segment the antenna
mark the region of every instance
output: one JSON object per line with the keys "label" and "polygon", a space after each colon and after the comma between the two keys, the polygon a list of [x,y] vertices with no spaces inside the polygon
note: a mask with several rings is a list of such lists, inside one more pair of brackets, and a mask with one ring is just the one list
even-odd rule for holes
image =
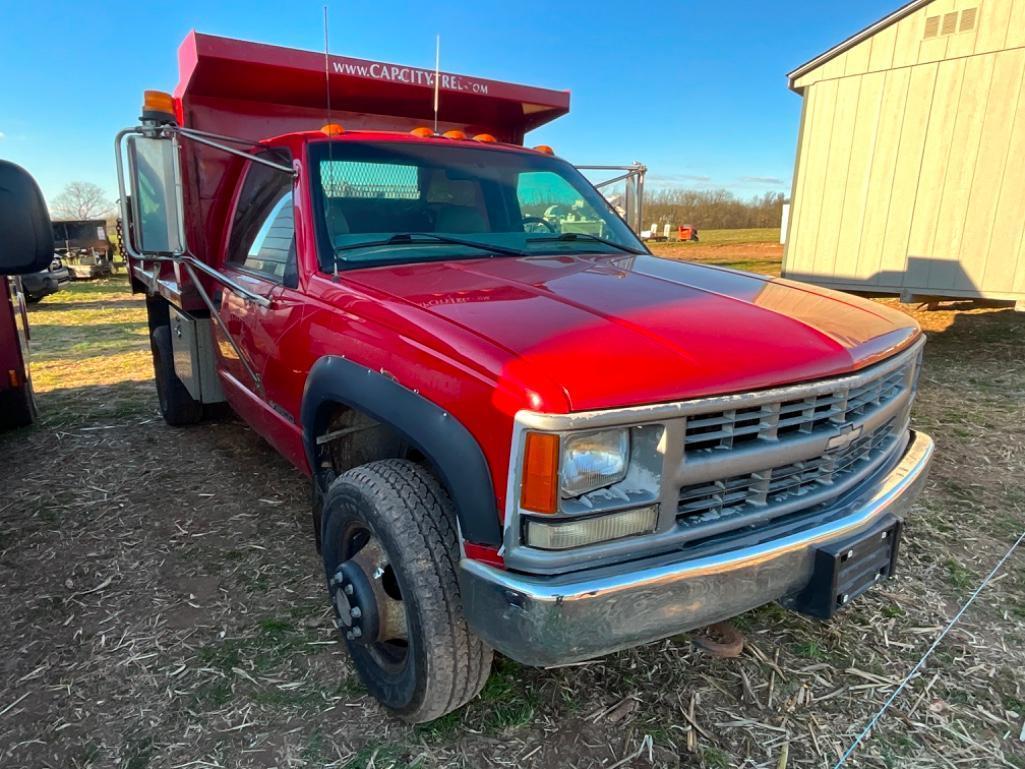
{"label": "antenna", "polygon": [[436,41],[435,73],[434,84],[434,98],[433,102],[434,116],[434,134],[438,133],[439,92],[440,86],[440,34],[436,34]]}
{"label": "antenna", "polygon": [[324,60],[325,82],[327,123],[331,123],[331,103],[330,80],[329,44],[328,31],[328,6],[324,4],[323,10],[324,46]]}
{"label": "antenna", "polygon": [[[325,3],[323,7],[324,46],[325,91],[326,103],[326,125],[331,124],[331,100],[329,46],[328,27],[328,7]],[[331,240],[332,251],[334,246],[332,221],[334,212],[334,207],[328,204],[325,205],[327,218],[328,236]],[[329,133],[327,137],[328,143],[328,163],[331,173],[334,174],[333,155],[333,137]],[[338,280],[338,261],[337,252],[332,252],[333,278]],[[322,192],[325,198],[328,196],[328,188],[321,179]]]}

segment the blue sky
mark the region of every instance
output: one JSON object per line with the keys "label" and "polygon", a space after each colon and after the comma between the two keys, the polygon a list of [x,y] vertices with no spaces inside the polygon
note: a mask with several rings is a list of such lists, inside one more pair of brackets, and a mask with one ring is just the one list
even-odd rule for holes
{"label": "blue sky", "polygon": [[[571,114],[530,134],[528,142],[551,144],[561,156],[580,164],[644,162],[649,168],[649,186],[724,187],[744,197],[769,191],[789,192],[801,98],[787,90],[784,73],[896,8],[900,0],[779,2],[741,0],[632,3],[572,2],[462,3],[329,0],[331,53],[433,68],[435,33],[442,35],[442,69],[453,72],[571,90]],[[134,123],[144,88],[171,90],[177,80],[177,46],[190,29],[287,46],[322,50],[322,0],[223,2],[64,2],[0,0],[0,157],[20,163],[36,176],[49,200],[70,180],[93,181],[114,194],[112,139],[118,128]]]}

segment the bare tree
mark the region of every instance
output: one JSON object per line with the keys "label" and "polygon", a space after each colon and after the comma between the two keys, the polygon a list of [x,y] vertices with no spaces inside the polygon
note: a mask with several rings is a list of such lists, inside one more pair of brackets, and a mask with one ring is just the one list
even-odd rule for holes
{"label": "bare tree", "polygon": [[780,226],[782,207],[787,198],[781,193],[770,192],[744,200],[725,190],[656,189],[646,194],[644,213],[646,221],[675,224],[691,224],[704,229],[764,228]]}
{"label": "bare tree", "polygon": [[54,218],[73,219],[96,219],[109,217],[113,210],[113,205],[99,186],[90,182],[75,181],[69,183],[62,192],[53,199],[50,204],[51,214]]}

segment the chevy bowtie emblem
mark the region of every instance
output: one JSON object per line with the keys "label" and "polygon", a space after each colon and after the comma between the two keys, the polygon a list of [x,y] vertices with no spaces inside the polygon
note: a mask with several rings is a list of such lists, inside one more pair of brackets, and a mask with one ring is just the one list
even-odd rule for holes
{"label": "chevy bowtie emblem", "polygon": [[841,426],[841,432],[829,438],[826,445],[826,452],[830,453],[844,450],[863,433],[863,425],[854,425],[849,423]]}

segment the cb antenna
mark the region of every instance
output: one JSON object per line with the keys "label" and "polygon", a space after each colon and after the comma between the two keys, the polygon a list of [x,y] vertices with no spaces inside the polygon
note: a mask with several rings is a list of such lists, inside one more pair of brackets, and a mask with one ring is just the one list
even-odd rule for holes
{"label": "cb antenna", "polygon": [[[328,24],[328,5],[323,5],[324,50],[325,93],[326,109],[326,119],[325,128],[331,124],[331,103],[330,70]],[[329,185],[324,184],[323,176],[321,173],[321,185],[326,205],[326,214],[329,236],[333,244],[333,220],[334,207],[326,200],[329,196]],[[333,145],[332,134],[328,132],[328,160],[329,174],[333,174],[335,169],[333,163]],[[338,279],[338,259],[336,251],[332,256],[333,274],[334,280]]]}
{"label": "cb antenna", "polygon": [[434,96],[433,100],[434,120],[434,134],[438,133],[439,92],[440,86],[440,34],[436,34],[435,76],[434,81]]}

